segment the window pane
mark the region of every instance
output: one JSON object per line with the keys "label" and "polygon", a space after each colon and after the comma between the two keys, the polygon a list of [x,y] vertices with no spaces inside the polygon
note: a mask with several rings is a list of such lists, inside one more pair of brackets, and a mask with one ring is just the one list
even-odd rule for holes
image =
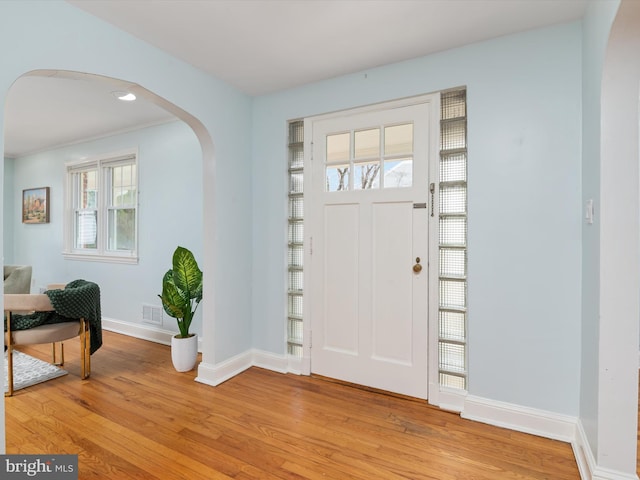
{"label": "window pane", "polygon": [[463,182],[467,180],[466,164],[467,162],[466,153],[458,153],[454,154],[445,154],[441,155],[440,170],[440,182],[450,182],[459,181]]}
{"label": "window pane", "polygon": [[339,165],[341,166],[329,167],[326,168],[326,190],[330,192],[348,190],[349,188],[349,165]]}
{"label": "window pane", "polygon": [[440,338],[445,339],[461,341],[464,341],[466,337],[465,330],[465,315],[463,312],[443,311],[439,311],[439,334]]}
{"label": "window pane", "polygon": [[294,267],[303,267],[304,251],[303,246],[299,245],[293,245],[289,247],[288,252],[288,256],[289,266]]}
{"label": "window pane", "polygon": [[440,189],[440,214],[451,214],[466,213],[466,186],[462,185],[457,185],[455,186],[442,186]]}
{"label": "window pane", "polygon": [[361,158],[370,158],[379,156],[380,148],[380,128],[354,132],[354,146],[355,152],[354,156],[356,159]]}
{"label": "window pane", "polygon": [[110,209],[108,213],[109,245],[109,250],[125,250],[130,251],[135,250],[135,209]]}
{"label": "window pane", "polygon": [[302,321],[298,320],[290,319],[288,327],[288,341],[294,343],[301,344],[303,336],[303,326]]}
{"label": "window pane", "polygon": [[289,152],[289,168],[303,168],[304,162],[304,151],[302,145],[291,146]]}
{"label": "window pane", "polygon": [[327,135],[327,162],[329,163],[349,161],[350,155],[350,133],[343,133],[341,134]]}
{"label": "window pane", "polygon": [[441,122],[441,149],[444,150],[459,149],[466,148],[466,120],[464,119],[447,122]]}
{"label": "window pane", "polygon": [[465,370],[465,349],[464,345],[446,343],[442,341],[439,345],[440,368],[445,370],[463,373]]}
{"label": "window pane", "polygon": [[466,250],[462,248],[455,249],[440,247],[440,256],[439,260],[440,266],[440,276],[459,277],[464,277],[466,274]]}
{"label": "window pane", "polygon": [[375,188],[379,187],[379,175],[380,165],[377,161],[375,162],[363,163],[354,165],[355,176],[354,179],[354,190]]}
{"label": "window pane", "polygon": [[75,248],[88,248],[93,249],[97,248],[97,211],[76,211],[75,222]]}
{"label": "window pane", "polygon": [[93,209],[97,208],[97,171],[93,170],[78,173],[77,175],[79,198],[77,207],[81,209]]}
{"label": "window pane", "polygon": [[448,280],[440,279],[439,288],[440,308],[449,308],[453,309],[458,308],[464,308],[466,305],[466,281]]}
{"label": "window pane", "polygon": [[459,389],[466,389],[466,378],[463,376],[452,375],[444,373],[440,373],[439,378],[440,376],[440,384],[447,387]]}
{"label": "window pane", "polygon": [[289,343],[288,346],[287,350],[288,354],[294,357],[301,358],[303,357],[303,349],[301,345]]}
{"label": "window pane", "polygon": [[288,297],[288,312],[289,316],[293,316],[295,317],[302,318],[303,312],[303,296],[301,295],[290,294]]}
{"label": "window pane", "polygon": [[289,289],[294,292],[303,290],[303,272],[300,270],[293,270],[289,272]]}
{"label": "window pane", "polygon": [[290,193],[302,193],[304,184],[303,173],[290,173]]}
{"label": "window pane", "polygon": [[386,161],[384,163],[384,167],[385,171],[384,176],[384,187],[389,188],[412,187],[412,172],[413,162],[412,158],[407,158],[405,159]]}
{"label": "window pane", "polygon": [[304,229],[304,225],[302,221],[289,221],[288,238],[288,242],[293,243],[302,244],[303,240]]}
{"label": "window pane", "polygon": [[407,154],[409,155],[413,153],[413,124],[403,124],[405,125],[400,125],[385,127],[384,132],[384,140],[385,144],[384,151],[384,155],[398,155]]}
{"label": "window pane", "polygon": [[446,92],[441,95],[441,119],[443,120],[462,117],[466,117],[466,90],[455,90],[457,91]]}
{"label": "window pane", "polygon": [[301,121],[297,121],[289,123],[289,143],[291,144],[302,143],[304,136],[304,123]]}
{"label": "window pane", "polygon": [[302,219],[304,214],[304,204],[303,197],[297,196],[299,197],[289,197],[289,218],[294,219]]}
{"label": "window pane", "polygon": [[467,230],[466,225],[466,218],[462,217],[440,217],[440,237],[439,241],[441,246],[459,246],[464,247],[466,243]]}
{"label": "window pane", "polygon": [[135,165],[128,164],[111,168],[111,206],[130,206],[135,205],[136,201]]}

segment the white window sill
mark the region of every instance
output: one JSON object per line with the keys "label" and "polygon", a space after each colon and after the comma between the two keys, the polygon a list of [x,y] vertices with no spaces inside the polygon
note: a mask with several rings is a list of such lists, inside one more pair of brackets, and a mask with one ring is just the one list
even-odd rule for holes
{"label": "white window sill", "polygon": [[63,252],[63,257],[67,260],[109,263],[124,264],[138,264],[138,255],[133,255],[121,256],[115,255],[93,254],[67,252]]}

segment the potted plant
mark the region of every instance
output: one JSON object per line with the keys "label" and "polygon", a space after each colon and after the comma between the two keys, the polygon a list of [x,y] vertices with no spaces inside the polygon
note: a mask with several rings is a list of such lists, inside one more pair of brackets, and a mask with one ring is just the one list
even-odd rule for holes
{"label": "potted plant", "polygon": [[165,273],[162,282],[162,294],[158,296],[162,301],[164,311],[169,315],[177,319],[179,333],[172,337],[171,345],[172,359],[175,369],[180,372],[190,371],[194,368],[197,358],[197,335],[188,332],[197,307],[202,299],[203,291],[203,274],[198,265],[192,252],[178,245],[173,255],[172,268]]}

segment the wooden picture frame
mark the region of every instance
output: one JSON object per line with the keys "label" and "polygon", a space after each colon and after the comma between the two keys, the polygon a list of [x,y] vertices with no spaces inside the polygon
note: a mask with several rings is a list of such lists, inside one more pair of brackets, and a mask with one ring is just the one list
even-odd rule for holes
{"label": "wooden picture frame", "polygon": [[49,193],[50,187],[40,187],[38,188],[24,189],[22,197],[22,223],[31,224],[49,223]]}

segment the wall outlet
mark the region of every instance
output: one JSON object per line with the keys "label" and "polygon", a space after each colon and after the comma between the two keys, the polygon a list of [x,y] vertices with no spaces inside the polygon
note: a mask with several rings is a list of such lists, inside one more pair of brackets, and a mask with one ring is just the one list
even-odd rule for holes
{"label": "wall outlet", "polygon": [[163,310],[161,306],[147,305],[143,305],[142,310],[142,322],[146,323],[158,325],[163,325]]}

